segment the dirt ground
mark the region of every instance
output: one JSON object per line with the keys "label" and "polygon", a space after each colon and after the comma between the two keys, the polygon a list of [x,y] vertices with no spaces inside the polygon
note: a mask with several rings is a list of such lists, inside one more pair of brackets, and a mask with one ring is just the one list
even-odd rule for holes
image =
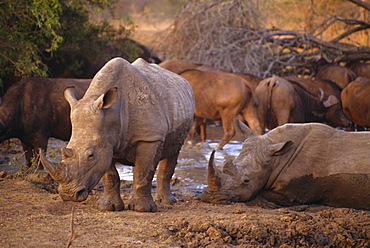
{"label": "dirt ground", "polygon": [[[99,184],[86,201],[80,203],[64,202],[56,193],[55,184],[45,172],[24,178],[16,177],[20,173],[2,172],[0,176],[0,247],[157,247],[370,247],[370,212],[346,208],[335,208],[318,205],[287,207],[279,207],[258,197],[252,201],[245,203],[236,203],[228,205],[220,205],[205,203],[198,200],[200,191],[189,191],[181,181],[175,180],[172,190],[178,200],[176,204],[169,206],[159,205],[158,212],[152,213],[144,213],[127,210],[116,212],[101,212],[95,208],[95,203],[102,193],[102,188]],[[21,154],[21,148],[11,148],[0,147],[0,160]],[[132,181],[123,181],[121,187],[122,197],[127,206],[131,193]]]}

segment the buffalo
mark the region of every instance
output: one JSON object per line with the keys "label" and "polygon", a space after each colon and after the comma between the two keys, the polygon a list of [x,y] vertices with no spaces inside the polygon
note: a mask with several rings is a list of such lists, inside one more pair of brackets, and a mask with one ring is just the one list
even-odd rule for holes
{"label": "buffalo", "polygon": [[316,75],[315,78],[318,79],[326,80],[330,80],[334,82],[342,89],[343,89],[351,82],[357,78],[356,74],[349,68],[341,66],[336,64],[330,63],[331,62],[324,58],[323,58],[316,60],[315,66],[317,67],[316,71]]}
{"label": "buffalo", "polygon": [[194,114],[196,123],[197,118],[203,118],[215,121],[222,121],[222,123],[224,134],[216,149],[222,149],[225,144],[227,144],[236,133],[232,124],[232,117],[240,115],[256,133],[261,134],[263,131],[257,117],[256,108],[258,101],[254,93],[254,91],[243,78],[232,73],[227,73],[219,71],[209,71],[187,70],[179,74],[189,82],[193,90],[195,99],[195,107]]}
{"label": "buffalo", "polygon": [[330,95],[331,95],[335,96],[339,101],[340,99],[342,89],[335,83],[333,81],[327,80],[313,79],[301,78],[293,76],[282,77],[291,82],[300,84],[301,85],[307,90],[313,94],[318,95],[320,95],[322,90],[324,94],[324,99],[328,99]]}
{"label": "buffalo", "polygon": [[361,77],[368,78],[370,79],[370,63],[364,62],[355,61],[347,65],[347,67],[351,69],[356,75],[357,77]]}
{"label": "buffalo", "polygon": [[159,66],[166,69],[178,74],[186,70],[193,69],[195,69],[203,71],[211,71],[218,70],[226,72],[231,72],[231,70],[230,69],[216,68],[208,65],[202,64],[198,64],[179,59],[175,58],[171,59],[169,59],[159,63]]}
{"label": "buffalo", "polygon": [[370,160],[368,156],[370,132],[347,132],[335,129],[321,123],[287,124],[278,127],[263,135],[257,135],[234,117],[234,127],[246,137],[239,155],[233,161],[229,160],[225,163],[222,171],[214,165],[214,150],[210,158],[208,168],[208,186],[202,193],[201,197],[202,201],[217,203],[248,201],[257,195],[277,204],[286,206],[318,203],[336,207],[346,207],[370,210]]}
{"label": "buffalo", "polygon": [[370,127],[370,97],[369,99],[370,91],[370,79],[361,77],[359,77],[354,81],[352,82],[342,91],[341,96],[342,104],[344,113],[356,124],[360,126],[366,127]]}
{"label": "buffalo", "polygon": [[[64,89],[70,86],[75,86],[77,98],[81,98],[91,82],[91,79],[72,79],[37,77],[32,77],[19,82],[11,86],[6,93],[0,106],[0,142],[13,138],[18,138],[21,142],[25,153],[27,166],[31,166],[31,160],[35,152],[40,148],[46,150],[49,137],[65,140],[69,140],[72,130],[69,116],[70,108],[68,102],[64,99],[63,94]],[[41,164],[38,169],[43,169]]]}
{"label": "buffalo", "polygon": [[257,109],[258,118],[261,124],[268,129],[272,129],[279,125],[282,125],[286,123],[321,122],[326,122],[333,126],[345,127],[350,125],[350,122],[341,109],[340,102],[335,96],[331,95],[324,102],[324,93],[319,97],[306,90],[306,89],[299,84],[292,82],[290,82],[278,76],[273,76],[273,77],[262,80],[256,89],[256,92],[259,102]]}

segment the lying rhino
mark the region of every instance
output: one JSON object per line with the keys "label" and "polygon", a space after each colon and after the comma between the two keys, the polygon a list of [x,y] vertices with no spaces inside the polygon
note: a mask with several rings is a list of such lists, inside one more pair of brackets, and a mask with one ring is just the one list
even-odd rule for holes
{"label": "lying rhino", "polygon": [[156,211],[157,207],[152,198],[151,193],[152,181],[156,168],[159,163],[157,178],[157,196],[158,200],[167,204],[175,202],[175,198],[170,191],[170,180],[173,174],[181,147],[192,125],[194,110],[194,100],[192,90],[188,82],[180,76],[153,64],[149,64],[142,59],[138,59],[131,64],[122,58],[116,58],[111,60],[96,74],[82,99],[77,101],[73,88],[65,89],[65,96],[71,107],[72,136],[66,148],[62,148],[62,162],[56,163],[49,162],[40,151],[42,163],[54,179],[59,182],[59,193],[63,200],[82,201],[86,199],[89,193],[103,176],[104,196],[97,202],[100,210],[122,210],[124,205],[120,195],[120,182],[118,173],[115,167],[115,160],[118,159],[134,165],[134,194],[128,206],[131,210],[142,211]]}
{"label": "lying rhino", "polygon": [[287,124],[278,127],[263,135],[256,135],[245,125],[234,118],[236,129],[243,133],[246,138],[240,153],[234,161],[229,161],[224,165],[223,172],[214,165],[214,150],[209,162],[208,173],[208,187],[203,191],[201,199],[208,202],[247,201],[258,194],[268,200],[280,205],[289,205],[319,203],[336,207],[348,207],[362,209],[370,209],[370,160],[369,156],[370,144],[370,132],[347,132],[334,129],[326,125],[317,123],[303,124]]}
{"label": "lying rhino", "polygon": [[[11,86],[6,93],[0,106],[0,142],[13,138],[19,138],[25,152],[27,166],[30,166],[32,157],[39,147],[46,150],[49,137],[52,137],[64,140],[70,139],[72,129],[69,116],[70,108],[68,102],[64,99],[63,94],[64,89],[69,86],[74,86],[77,92],[77,96],[81,98],[91,82],[91,79],[72,79],[58,78],[32,77],[19,82]],[[43,169],[41,165],[39,169]]]}

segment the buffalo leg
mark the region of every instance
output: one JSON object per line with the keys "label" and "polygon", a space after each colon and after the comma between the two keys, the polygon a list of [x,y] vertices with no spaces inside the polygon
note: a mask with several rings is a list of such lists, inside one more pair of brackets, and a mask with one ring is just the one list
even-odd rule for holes
{"label": "buffalo leg", "polygon": [[133,182],[134,194],[129,204],[129,209],[141,212],[153,212],[157,210],[157,206],[153,200],[151,193],[152,184],[152,180],[154,176],[156,168],[158,164],[160,159],[160,155],[157,151],[161,151],[163,144],[162,142],[138,142],[136,150],[136,156],[134,164],[134,180]]}
{"label": "buffalo leg", "polygon": [[246,108],[243,110],[242,115],[244,120],[246,121],[248,125],[255,133],[260,135],[264,133],[264,128],[261,124],[257,116],[256,108],[251,104],[248,104]]}
{"label": "buffalo leg", "polygon": [[102,197],[98,200],[97,205],[100,210],[111,211],[119,211],[124,209],[124,204],[120,196],[120,180],[118,172],[115,166],[115,161],[113,158],[111,165],[109,169],[104,175],[102,179],[104,187],[104,193]]}
{"label": "buffalo leg", "polygon": [[176,202],[176,198],[173,195],[170,190],[170,182],[174,172],[177,162],[177,160],[179,152],[169,158],[160,161],[158,170],[157,175],[157,201],[166,204],[172,204]]}
{"label": "buffalo leg", "polygon": [[[235,129],[232,122],[232,117],[238,115],[224,115],[226,116],[221,116],[223,129],[224,133],[223,137],[219,143],[216,147],[216,150],[221,150],[232,138],[235,134]],[[225,112],[227,112],[226,110]]]}
{"label": "buffalo leg", "polygon": [[[46,151],[47,149],[47,145],[48,139],[40,139],[34,138],[34,141],[32,142],[22,140],[21,142],[22,144],[23,149],[25,153],[26,163],[27,166],[30,167],[32,166],[32,158],[38,153],[37,149],[40,148]],[[43,170],[43,166],[40,162],[37,167],[38,170]]]}

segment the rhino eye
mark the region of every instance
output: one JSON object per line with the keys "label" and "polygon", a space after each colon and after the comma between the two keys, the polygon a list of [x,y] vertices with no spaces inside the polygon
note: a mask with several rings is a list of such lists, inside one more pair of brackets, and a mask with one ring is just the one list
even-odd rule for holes
{"label": "rhino eye", "polygon": [[249,179],[245,179],[244,182],[246,184],[247,184],[251,181]]}
{"label": "rhino eye", "polygon": [[88,155],[88,159],[90,159],[94,158],[94,153],[92,152],[91,151]]}

